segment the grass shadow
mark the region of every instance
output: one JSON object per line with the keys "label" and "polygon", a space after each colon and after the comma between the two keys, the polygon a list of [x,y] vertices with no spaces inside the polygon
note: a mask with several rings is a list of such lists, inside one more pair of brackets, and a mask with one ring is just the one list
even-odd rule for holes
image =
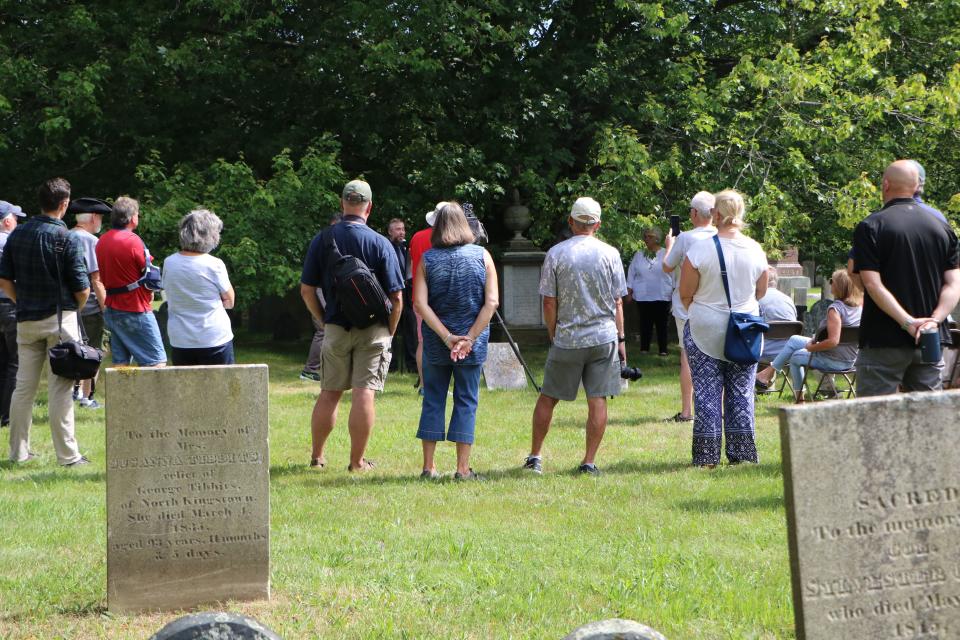
{"label": "grass shadow", "polygon": [[[105,481],[105,472],[90,473],[77,471],[70,469],[53,470],[37,471],[8,479],[11,482],[29,482],[39,484],[50,484],[67,481],[72,482],[92,482],[97,483]],[[26,471],[30,468],[21,468],[22,463],[0,463],[0,470],[17,470]]]}
{"label": "grass shadow", "polygon": [[768,496],[742,497],[729,500],[715,499],[693,499],[676,502],[675,506],[682,510],[697,513],[727,513],[749,511],[778,511],[782,509],[784,504],[783,497],[775,495],[766,495]]}
{"label": "grass shadow", "polygon": [[[109,613],[106,607],[98,601],[59,607],[57,609],[57,614],[77,618],[108,616]],[[36,612],[32,609],[26,609],[28,610],[7,612],[0,614],[0,622],[9,622],[15,624],[21,624],[27,622],[32,622],[36,620]]]}
{"label": "grass shadow", "polygon": [[624,474],[658,474],[682,471],[691,467],[689,463],[677,460],[667,460],[663,461],[652,461],[648,462],[624,461],[617,462],[611,465],[602,467],[601,471],[605,474],[615,475]]}

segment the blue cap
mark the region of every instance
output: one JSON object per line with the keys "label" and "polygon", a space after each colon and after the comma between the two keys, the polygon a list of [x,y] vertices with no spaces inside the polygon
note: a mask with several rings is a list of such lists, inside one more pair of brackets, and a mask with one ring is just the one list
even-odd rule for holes
{"label": "blue cap", "polygon": [[0,200],[0,218],[6,217],[8,215],[14,215],[17,217],[26,217],[26,214],[22,211],[21,207],[8,202]]}

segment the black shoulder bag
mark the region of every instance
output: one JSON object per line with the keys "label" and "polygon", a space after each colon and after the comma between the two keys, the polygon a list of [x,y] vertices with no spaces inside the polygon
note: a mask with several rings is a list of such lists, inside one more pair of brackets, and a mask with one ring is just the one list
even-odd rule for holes
{"label": "black shoulder bag", "polygon": [[[61,232],[55,242],[55,262],[59,289],[57,303],[58,334],[60,342],[48,350],[51,372],[56,375],[77,381],[94,378],[97,374],[102,361],[103,355],[102,350],[77,341],[63,339],[62,328],[62,299],[64,291],[61,270],[61,264],[64,255],[66,242],[66,232]],[[77,313],[78,326],[83,334],[81,314],[82,310],[78,308]]]}

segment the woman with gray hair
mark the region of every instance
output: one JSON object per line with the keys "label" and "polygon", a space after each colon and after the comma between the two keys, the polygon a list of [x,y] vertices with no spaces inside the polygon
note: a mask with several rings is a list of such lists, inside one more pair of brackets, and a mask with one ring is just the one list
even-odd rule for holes
{"label": "woman with gray hair", "polygon": [[167,257],[163,264],[163,286],[166,293],[169,314],[168,331],[174,366],[234,364],[232,326],[226,311],[234,306],[235,295],[223,261],[208,254],[219,244],[223,222],[211,211],[200,209],[191,212],[182,218],[179,224],[180,251]]}
{"label": "woman with gray hair", "polygon": [[646,353],[650,350],[652,334],[655,326],[656,330],[658,352],[660,356],[667,356],[667,325],[673,288],[671,276],[663,271],[663,259],[666,252],[660,245],[661,232],[652,226],[643,230],[643,240],[646,246],[645,250],[637,251],[628,268],[627,277],[628,296],[636,302],[640,321],[641,352]]}

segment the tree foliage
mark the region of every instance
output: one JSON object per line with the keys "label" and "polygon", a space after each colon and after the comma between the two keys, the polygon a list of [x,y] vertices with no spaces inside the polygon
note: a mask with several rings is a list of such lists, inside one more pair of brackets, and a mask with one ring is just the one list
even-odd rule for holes
{"label": "tree foliage", "polygon": [[471,199],[497,238],[507,235],[498,223],[515,187],[535,215],[531,235],[541,243],[553,236],[575,196],[592,194],[605,206],[604,234],[626,252],[638,245],[640,227],[684,212],[692,193],[735,186],[748,196],[750,230],[772,253],[791,243],[828,269],[844,257],[853,225],[878,204],[879,174],[896,157],[915,157],[928,168],[928,199],[960,221],[960,53],[960,0],[431,0],[378,2],[300,3],[293,0],[188,0],[172,3],[0,0],[0,197],[32,204],[32,190],[43,178],[63,173],[83,195],[110,196],[124,192],[143,196],[150,242],[172,248],[172,222],[196,204],[214,208],[227,222],[222,253],[258,294],[292,284],[305,241],[335,204],[337,181],[362,174],[374,185],[377,225],[396,215],[421,227],[422,213],[441,198]]}

